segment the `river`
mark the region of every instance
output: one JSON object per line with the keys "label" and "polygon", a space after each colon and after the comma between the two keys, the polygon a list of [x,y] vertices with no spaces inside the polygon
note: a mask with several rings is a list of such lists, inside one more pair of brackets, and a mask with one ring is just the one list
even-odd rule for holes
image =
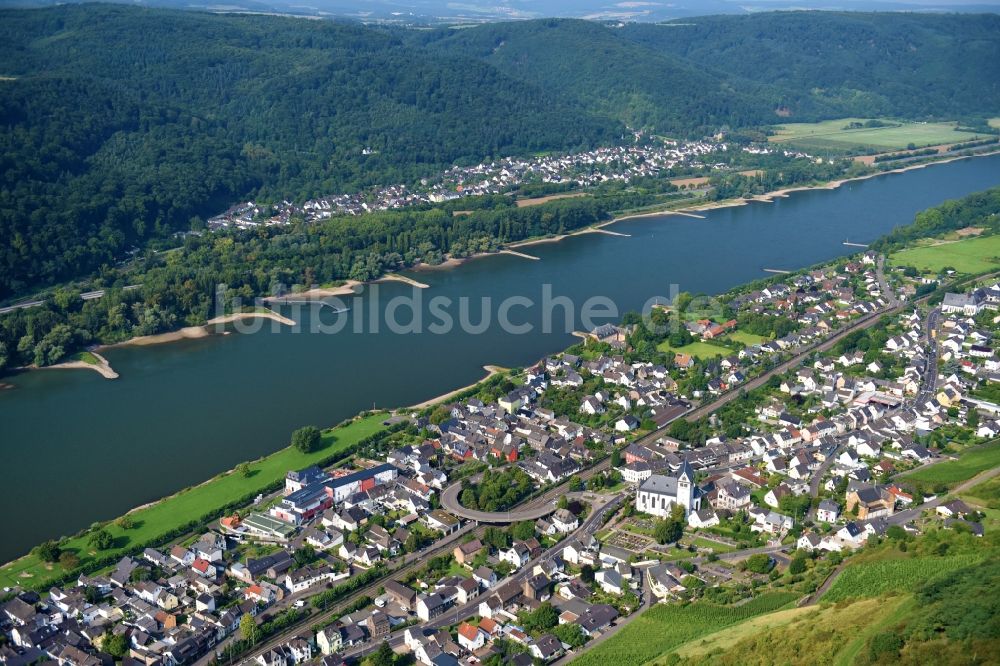
{"label": "river", "polygon": [[[282,310],[308,328],[315,317],[329,326],[345,317],[345,330],[330,335],[285,327],[153,346],[112,348],[104,354],[122,377],[111,382],[84,370],[31,372],[5,379],[17,388],[0,392],[0,449],[4,460],[0,503],[7,517],[0,545],[0,562],[20,555],[42,540],[69,533],[205,479],[240,462],[284,447],[292,430],[304,424],[331,425],[366,408],[411,405],[482,378],[484,364],[523,366],[575,342],[562,325],[547,334],[538,327],[542,307],[510,309],[513,323],[535,322],[530,333],[505,333],[495,321],[499,301],[514,294],[542,302],[542,284],[550,284],[553,297],[566,296],[578,305],[593,295],[607,296],[621,312],[640,308],[652,296],[670,296],[672,284],[681,290],[713,294],[767,275],[762,269],[794,269],[858,251],[842,241],[866,243],[911,220],[917,211],[1000,183],[1000,156],[960,161],[848,183],[837,189],[801,191],[776,201],[704,211],[704,219],[669,214],[621,221],[608,228],[627,237],[593,233],[522,249],[540,261],[505,255],[475,259],[456,269],[427,271],[412,275],[431,286],[423,291],[401,283],[378,284],[378,313],[395,296],[421,295],[424,332],[402,335],[385,330],[353,332],[372,305],[371,287],[349,313]],[[445,334],[430,333],[428,305],[433,297],[472,300],[471,320],[478,323],[480,298],[492,297],[494,322],[480,335],[457,329]],[[409,321],[404,307],[396,319]]]}

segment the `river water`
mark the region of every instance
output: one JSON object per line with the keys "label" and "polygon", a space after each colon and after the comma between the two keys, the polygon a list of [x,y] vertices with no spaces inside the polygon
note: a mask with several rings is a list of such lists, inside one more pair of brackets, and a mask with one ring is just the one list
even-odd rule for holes
{"label": "river water", "polygon": [[[113,382],[83,370],[32,372],[6,379],[17,389],[0,392],[0,451],[4,465],[0,500],[5,516],[0,562],[18,556],[43,539],[63,535],[208,478],[218,472],[286,445],[291,431],[304,424],[331,425],[366,408],[415,404],[483,377],[482,365],[523,366],[575,342],[570,330],[582,328],[579,307],[591,296],[605,296],[621,313],[678,290],[713,294],[767,275],[762,269],[793,269],[859,251],[842,243],[872,241],[898,225],[909,224],[916,212],[944,201],[1000,184],[1000,156],[954,162],[845,184],[838,189],[802,191],[777,201],[705,211],[702,219],[672,214],[621,221],[608,228],[627,237],[594,233],[521,249],[539,261],[508,255],[480,258],[457,268],[410,274],[431,287],[421,291],[401,282],[368,287],[350,311],[281,309],[301,324],[298,330],[281,327],[146,347],[121,347],[105,353],[121,377]],[[448,333],[435,333],[442,320],[430,307],[432,299],[452,299],[446,313],[458,322],[462,296],[470,300],[468,320],[479,324],[485,311],[492,319],[481,334],[456,326]],[[396,321],[410,324],[410,307],[389,302],[417,294],[421,333],[401,334],[388,330],[383,316],[375,332],[368,317],[395,307]],[[552,307],[557,323],[545,332],[543,302],[565,297],[573,303],[574,321],[566,328],[564,307]],[[497,322],[501,302],[512,295],[532,300],[513,302],[508,318],[515,324],[532,324],[530,332],[507,331]],[[315,321],[332,328],[342,320],[344,327],[337,333],[308,332]]]}

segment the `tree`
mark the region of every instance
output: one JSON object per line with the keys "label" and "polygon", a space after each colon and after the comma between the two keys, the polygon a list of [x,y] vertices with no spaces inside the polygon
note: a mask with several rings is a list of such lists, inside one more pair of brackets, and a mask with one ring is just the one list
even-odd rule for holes
{"label": "tree", "polygon": [[112,547],[114,543],[114,538],[109,532],[103,529],[92,532],[88,539],[88,544],[92,547],[98,550],[106,550]]}
{"label": "tree", "polygon": [[124,530],[134,529],[135,525],[134,520],[130,515],[125,515],[120,517],[115,521],[117,526]]}
{"label": "tree", "polygon": [[769,572],[772,568],[773,564],[769,555],[763,553],[759,553],[750,556],[745,562],[746,569],[754,573],[764,574]]}
{"label": "tree", "polygon": [[57,541],[49,540],[38,545],[34,550],[35,555],[44,562],[53,563],[60,560],[61,550]]}
{"label": "tree", "polygon": [[393,666],[395,658],[395,654],[387,642],[383,641],[377,650],[364,661],[371,666]]}
{"label": "tree", "polygon": [[433,410],[429,418],[430,422],[435,425],[439,425],[447,420],[452,416],[450,411],[445,405],[440,405]]}
{"label": "tree", "polygon": [[243,478],[248,478],[252,475],[252,470],[248,462],[244,462],[239,464],[236,468],[236,472]]}
{"label": "tree", "polygon": [[300,568],[312,562],[316,559],[316,555],[314,547],[310,544],[306,544],[294,551],[293,557],[296,563]]}
{"label": "tree", "polygon": [[79,558],[75,553],[68,551],[63,551],[59,557],[59,564],[67,571],[71,571],[79,566]]}
{"label": "tree", "polygon": [[806,558],[800,555],[792,559],[789,565],[788,572],[791,574],[795,575],[803,573],[806,569]]}
{"label": "tree", "polygon": [[567,509],[569,505],[569,501],[566,495],[562,495],[557,502],[557,509]]}
{"label": "tree", "polygon": [[522,521],[513,524],[511,527],[511,536],[516,540],[523,541],[527,541],[535,536],[535,529],[533,521]]}
{"label": "tree", "polygon": [[523,626],[526,631],[533,634],[544,631],[556,626],[559,620],[559,612],[553,605],[548,602],[544,602],[535,610],[527,613],[523,613],[519,616]]}
{"label": "tree", "polygon": [[594,582],[595,578],[595,574],[594,570],[592,566],[588,564],[583,564],[581,567],[580,578],[582,582],[589,584]]}
{"label": "tree", "polygon": [[575,623],[564,623],[556,626],[552,628],[552,633],[563,643],[568,645],[572,648],[576,648],[582,646],[586,641],[586,637],[583,633],[581,627]]}
{"label": "tree", "polygon": [[292,445],[302,453],[310,453],[318,449],[321,441],[321,432],[316,426],[305,426],[294,431],[291,438]]}
{"label": "tree", "polygon": [[112,634],[110,633],[105,635],[101,645],[103,651],[116,658],[120,659],[127,655],[129,651],[128,642],[124,634]]}
{"label": "tree", "polygon": [[242,638],[253,646],[261,639],[261,631],[254,618],[250,613],[245,613],[240,621],[240,631]]}

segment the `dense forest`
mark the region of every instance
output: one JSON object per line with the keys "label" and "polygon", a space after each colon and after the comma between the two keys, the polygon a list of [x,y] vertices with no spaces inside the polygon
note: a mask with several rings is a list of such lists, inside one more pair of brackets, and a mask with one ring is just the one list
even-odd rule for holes
{"label": "dense forest", "polygon": [[656,51],[754,82],[780,85],[785,97],[786,110],[792,119],[812,119],[817,113],[828,117],[889,115],[908,118],[939,117],[968,119],[990,117],[1000,108],[1000,15],[889,13],[778,12],[735,16],[714,16],[661,24],[630,24],[623,29],[624,38]]}
{"label": "dense forest", "polygon": [[0,298],[112,265],[130,248],[191,226],[192,218],[218,212],[240,198],[252,195],[277,200],[356,190],[375,183],[407,182],[454,163],[475,163],[484,157],[544,150],[571,150],[618,141],[622,127],[582,112],[477,60],[431,54],[406,46],[398,37],[351,25],[264,17],[240,17],[88,5],[41,10],[0,12],[0,165]]}

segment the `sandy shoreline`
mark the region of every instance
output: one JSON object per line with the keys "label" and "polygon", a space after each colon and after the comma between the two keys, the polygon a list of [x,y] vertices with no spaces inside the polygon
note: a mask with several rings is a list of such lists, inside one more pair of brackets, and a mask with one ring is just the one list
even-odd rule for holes
{"label": "sandy shoreline", "polygon": [[204,338],[221,331],[211,331],[212,327],[220,328],[231,322],[256,319],[269,319],[284,325],[295,326],[296,322],[273,311],[269,310],[265,312],[238,313],[214,318],[207,321],[205,325],[187,327],[174,331],[146,336],[139,336],[120,343],[99,347],[100,350],[125,346],[146,346],[166,343],[188,339],[197,339]]}
{"label": "sandy shoreline", "polygon": [[120,376],[111,366],[106,358],[95,352],[88,352],[97,359],[98,363],[94,364],[79,360],[67,361],[43,367],[35,366],[29,366],[28,369],[37,370],[84,369],[94,371],[106,379],[116,379]]}
{"label": "sandy shoreline", "polygon": [[450,400],[451,398],[464,392],[487,380],[497,374],[507,371],[509,369],[498,366],[492,365],[486,365],[482,367],[488,372],[485,376],[469,385],[459,388],[420,403],[401,409],[408,410],[423,409],[434,405],[438,403]]}

